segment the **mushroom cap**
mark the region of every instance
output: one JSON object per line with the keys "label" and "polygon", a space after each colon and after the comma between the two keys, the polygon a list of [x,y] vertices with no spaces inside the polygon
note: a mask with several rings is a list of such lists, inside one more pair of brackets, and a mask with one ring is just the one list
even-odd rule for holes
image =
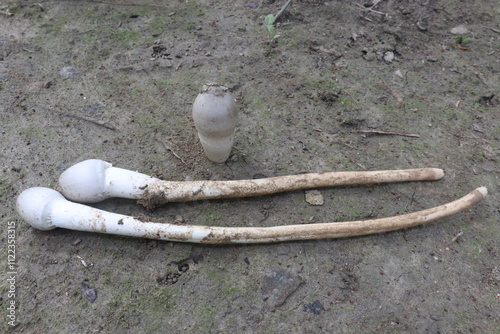
{"label": "mushroom cap", "polygon": [[58,181],[58,185],[57,189],[68,199],[78,202],[85,203],[89,203],[98,202],[107,198],[106,171],[107,169],[112,167],[112,164],[99,159],[91,159],[83,161],[72,166],[62,173]]}
{"label": "mushroom cap", "polygon": [[60,193],[50,188],[34,187],[23,191],[18,197],[16,205],[19,214],[23,220],[33,227],[40,230],[50,230],[55,228],[58,226],[53,225],[51,218],[51,204],[57,199],[62,199],[66,201]]}
{"label": "mushroom cap", "polygon": [[238,110],[234,99],[227,88],[220,85],[212,84],[205,87],[202,91],[196,98],[193,104],[192,115],[197,130],[205,136],[210,137],[223,137],[232,135],[235,129],[238,117]]}

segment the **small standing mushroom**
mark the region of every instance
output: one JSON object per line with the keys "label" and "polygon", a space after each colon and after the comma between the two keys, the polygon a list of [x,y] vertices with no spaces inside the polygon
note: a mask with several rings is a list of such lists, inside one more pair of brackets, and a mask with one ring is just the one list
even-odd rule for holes
{"label": "small standing mushroom", "polygon": [[236,104],[227,87],[217,84],[206,84],[193,103],[192,114],[195,125],[198,132],[198,136],[206,154],[209,160],[219,163],[226,161],[230,154],[234,139],[234,136],[238,115]]}

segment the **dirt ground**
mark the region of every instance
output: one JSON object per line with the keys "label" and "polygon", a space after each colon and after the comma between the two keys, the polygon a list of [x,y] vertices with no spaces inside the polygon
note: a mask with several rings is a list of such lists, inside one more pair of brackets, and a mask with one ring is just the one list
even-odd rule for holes
{"label": "dirt ground", "polygon": [[[277,25],[277,36],[272,41],[264,25],[264,16],[277,13],[286,1],[133,0],[79,1],[3,1],[0,5],[0,115],[1,119],[0,188],[4,279],[0,282],[2,329],[26,333],[500,333],[499,195],[500,125],[500,7],[497,0],[471,1],[402,0],[361,1],[293,1]],[[469,210],[427,225],[396,232],[353,238],[260,245],[208,246],[139,239],[66,230],[36,231],[23,222],[14,209],[19,192],[34,186],[55,187],[60,173],[73,164],[91,158],[103,159],[121,167],[172,180],[232,180],[324,171],[373,170],[436,167],[445,169],[445,177],[438,181],[320,189],[325,205],[315,207],[306,202],[303,191],[246,199],[169,204],[150,212],[130,200],[112,199],[93,205],[98,208],[130,215],[146,214],[153,219],[181,219],[188,224],[230,226],[266,226],[379,218],[412,212],[449,202],[484,184],[490,192],[486,199]],[[221,82],[231,89],[241,110],[233,153],[225,164],[215,164],[205,158],[191,118],[191,105],[204,83]],[[8,224],[14,222],[16,239],[15,284],[9,281],[7,262]],[[15,326],[8,325],[10,302],[15,301]],[[355,130],[392,131],[402,135],[363,133]],[[8,297],[13,286],[16,296]]]}

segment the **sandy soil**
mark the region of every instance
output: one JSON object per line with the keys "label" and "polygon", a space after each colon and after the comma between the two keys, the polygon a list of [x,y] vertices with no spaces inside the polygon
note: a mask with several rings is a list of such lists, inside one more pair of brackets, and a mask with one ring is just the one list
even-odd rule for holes
{"label": "sandy soil", "polygon": [[[44,333],[500,333],[499,308],[500,173],[499,69],[500,9],[497,1],[392,1],[293,1],[277,27],[278,38],[271,40],[263,24],[266,14],[276,14],[286,1],[165,1],[161,0],[53,1],[6,1],[0,3],[0,115],[1,119],[0,188],[4,277],[8,277],[7,264],[8,224],[14,221],[16,241],[15,284],[5,278],[0,282],[2,326],[10,332]],[[451,201],[484,184],[490,195],[470,210],[422,227],[366,237],[250,246],[205,246],[137,239],[64,230],[36,231],[23,222],[15,211],[15,199],[22,190],[36,186],[54,187],[61,172],[77,162],[98,157],[117,166],[172,180],[222,180],[256,178],[308,172],[436,167],[445,169],[445,177],[439,181],[320,189],[325,204],[315,207],[305,201],[304,191],[247,199],[168,204],[149,213],[131,200],[112,199],[93,205],[105,210],[160,219],[181,219],[190,224],[229,226],[265,226],[378,218],[416,211]],[[241,113],[232,156],[225,164],[213,164],[204,157],[190,114],[192,103],[204,83],[217,81],[229,86],[237,100]],[[7,306],[15,300],[15,328],[9,325]],[[355,130],[393,131],[403,135],[365,134]],[[15,297],[8,296],[14,285]]]}

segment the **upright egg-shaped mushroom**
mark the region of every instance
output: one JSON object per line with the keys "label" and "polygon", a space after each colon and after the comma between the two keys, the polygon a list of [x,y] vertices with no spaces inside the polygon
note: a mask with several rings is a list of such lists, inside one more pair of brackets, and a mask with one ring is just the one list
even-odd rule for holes
{"label": "upright egg-shaped mushroom", "polygon": [[192,114],[199,138],[207,157],[212,161],[219,163],[226,161],[230,154],[234,139],[234,135],[238,116],[237,106],[227,87],[217,84],[206,84],[195,100],[193,104]]}

